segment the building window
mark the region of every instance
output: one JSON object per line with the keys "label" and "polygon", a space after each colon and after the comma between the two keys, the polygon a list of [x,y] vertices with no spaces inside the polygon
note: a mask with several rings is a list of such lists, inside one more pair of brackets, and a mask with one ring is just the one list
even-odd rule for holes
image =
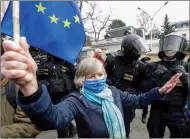
{"label": "building window", "polygon": [[181,25],[183,26],[181,27],[187,27],[187,24],[185,23]]}

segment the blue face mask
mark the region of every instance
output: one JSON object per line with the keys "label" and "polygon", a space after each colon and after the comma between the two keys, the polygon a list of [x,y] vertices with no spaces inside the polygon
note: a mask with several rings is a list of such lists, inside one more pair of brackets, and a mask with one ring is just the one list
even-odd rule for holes
{"label": "blue face mask", "polygon": [[106,84],[106,77],[104,77],[104,78],[96,80],[85,80],[84,83],[84,89],[85,89],[93,93],[99,93],[103,91],[107,85]]}

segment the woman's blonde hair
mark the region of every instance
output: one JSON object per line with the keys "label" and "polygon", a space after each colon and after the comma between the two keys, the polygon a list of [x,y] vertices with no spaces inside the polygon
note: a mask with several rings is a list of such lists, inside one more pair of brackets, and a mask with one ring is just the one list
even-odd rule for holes
{"label": "woman's blonde hair", "polygon": [[78,90],[79,89],[83,86],[83,82],[84,82],[87,75],[90,74],[94,74],[100,71],[103,71],[105,74],[106,75],[105,69],[104,68],[101,62],[98,60],[94,58],[87,58],[83,60],[82,60],[77,67],[74,80],[75,86]]}

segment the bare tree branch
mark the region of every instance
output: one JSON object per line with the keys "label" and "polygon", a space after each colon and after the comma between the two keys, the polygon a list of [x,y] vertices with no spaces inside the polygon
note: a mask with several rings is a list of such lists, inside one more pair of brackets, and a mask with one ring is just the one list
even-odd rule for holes
{"label": "bare tree branch", "polygon": [[151,20],[149,16],[150,15],[148,15],[144,12],[140,12],[142,13],[138,16],[137,17],[137,21],[138,23],[141,28],[144,28],[148,31],[151,26]]}
{"label": "bare tree branch", "polygon": [[[98,8],[98,4],[95,2],[88,2],[89,5],[91,10],[85,14],[85,18],[84,16],[83,21],[86,25],[87,22],[90,26],[87,30],[86,28],[86,32],[90,32],[90,34],[92,34],[95,41],[99,40],[102,32],[104,30],[107,28],[108,24],[111,20],[111,16],[112,12],[111,11],[111,7],[107,15],[105,16],[103,16],[103,12],[99,9]],[[91,30],[93,30],[93,34],[92,32]]]}
{"label": "bare tree branch", "polygon": [[82,14],[83,2],[88,3],[88,1],[81,1],[79,0],[77,1],[79,5],[79,9]]}
{"label": "bare tree branch", "polygon": [[102,23],[102,27],[99,29],[98,33],[97,40],[99,40],[100,34],[103,29],[105,29],[106,26],[110,20],[111,14],[112,13],[111,10],[111,8],[108,15],[107,15]]}

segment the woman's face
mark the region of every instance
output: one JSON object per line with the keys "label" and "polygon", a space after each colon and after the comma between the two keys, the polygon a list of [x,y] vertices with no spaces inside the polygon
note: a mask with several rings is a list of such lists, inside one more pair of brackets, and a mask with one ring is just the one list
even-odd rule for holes
{"label": "woman's face", "polygon": [[91,74],[89,74],[86,76],[86,80],[97,80],[102,78],[106,75],[105,74],[103,71],[99,71],[99,72]]}

